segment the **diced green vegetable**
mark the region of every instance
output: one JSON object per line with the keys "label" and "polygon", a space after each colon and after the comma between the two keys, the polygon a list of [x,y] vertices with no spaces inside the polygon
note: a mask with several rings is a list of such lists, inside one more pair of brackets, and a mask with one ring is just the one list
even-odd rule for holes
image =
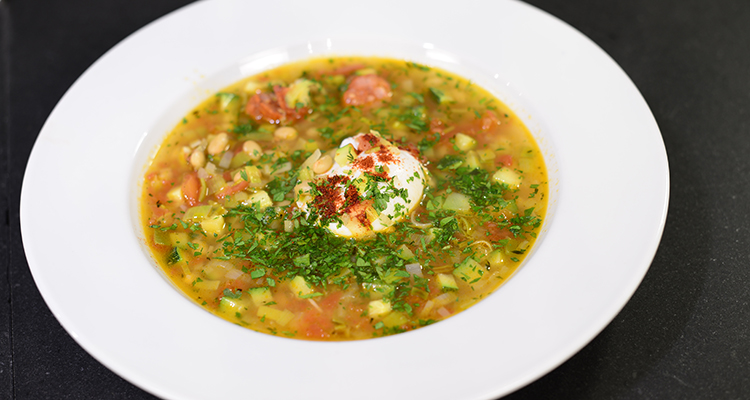
{"label": "diced green vegetable", "polygon": [[176,247],[173,247],[171,251],[167,254],[167,260],[166,260],[168,265],[173,265],[186,260],[184,256],[184,250],[180,248]]}
{"label": "diced green vegetable", "polygon": [[273,301],[273,297],[270,288],[266,287],[258,287],[254,288],[248,290],[248,294],[249,293],[253,302],[256,306],[260,306]]}
{"label": "diced green vegetable", "polygon": [[473,137],[466,135],[462,133],[458,133],[455,137],[455,143],[458,148],[462,151],[467,151],[475,148],[478,142]]}
{"label": "diced green vegetable", "polygon": [[294,318],[294,314],[286,309],[282,310],[275,309],[268,306],[263,305],[258,308],[256,315],[261,318],[269,319],[274,321],[278,324],[282,326],[286,325]]}
{"label": "diced green vegetable", "polygon": [[307,296],[314,293],[314,289],[308,284],[302,276],[297,276],[291,280],[289,284],[290,288],[293,293],[299,297]]}
{"label": "diced green vegetable", "polygon": [[153,239],[155,244],[162,245],[171,245],[171,241],[168,233],[157,229],[153,231]]}
{"label": "diced green vegetable", "polygon": [[461,212],[468,212],[471,208],[469,197],[461,193],[453,192],[446,196],[446,198],[442,206],[443,209]]}
{"label": "diced green vegetable", "polygon": [[472,284],[479,281],[483,277],[486,270],[483,266],[473,259],[468,256],[459,266],[454,269],[453,274],[455,277],[467,283]]}
{"label": "diced green vegetable", "polygon": [[206,218],[211,213],[212,205],[201,205],[199,206],[195,206],[190,208],[185,214],[183,218],[185,221],[189,221],[198,222]]}
{"label": "diced green vegetable", "polygon": [[431,87],[429,88],[430,92],[439,104],[445,104],[450,102],[454,99],[438,88]]}
{"label": "diced green vegetable", "polygon": [[246,202],[250,204],[256,203],[262,210],[273,205],[273,202],[267,192],[263,190],[261,190],[249,196]]}
{"label": "diced green vegetable", "polygon": [[453,276],[448,274],[437,274],[437,281],[443,291],[457,290],[458,288],[457,284]]}
{"label": "diced green vegetable", "polygon": [[347,165],[355,159],[356,155],[354,148],[351,144],[347,144],[346,146],[336,149],[334,160],[338,165],[343,166]]}

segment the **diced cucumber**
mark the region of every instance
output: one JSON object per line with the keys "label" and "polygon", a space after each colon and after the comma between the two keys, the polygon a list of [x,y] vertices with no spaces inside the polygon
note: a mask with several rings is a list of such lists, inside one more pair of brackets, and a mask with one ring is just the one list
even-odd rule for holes
{"label": "diced cucumber", "polygon": [[251,195],[246,201],[248,205],[249,204],[256,203],[262,210],[273,205],[273,202],[267,192],[263,190],[261,190]]}
{"label": "diced cucumber", "polygon": [[253,187],[257,187],[262,186],[261,182],[262,176],[261,169],[256,166],[244,166],[234,173],[239,175],[239,179],[249,182],[249,186]]}
{"label": "diced cucumber", "polygon": [[459,266],[454,269],[453,274],[455,277],[469,284],[477,283],[483,276],[486,270],[483,266],[473,259],[468,256]]}
{"label": "diced cucumber", "polygon": [[176,264],[180,262],[186,261],[184,250],[178,247],[173,247],[171,251],[167,254],[166,260],[168,265],[172,265]]}
{"label": "diced cucumber", "polygon": [[415,257],[414,253],[405,245],[403,244],[397,249],[397,253],[399,257],[405,260],[411,260],[415,258]]}
{"label": "diced cucumber", "polygon": [[160,230],[159,229],[155,229],[153,233],[153,239],[155,244],[162,245],[171,245],[171,241],[168,233]]}
{"label": "diced cucumber", "polygon": [[235,313],[239,313],[241,314],[248,309],[247,304],[247,300],[240,298],[232,298],[228,296],[224,296],[220,301],[219,307],[222,311],[234,314]]}
{"label": "diced cucumber", "polygon": [[454,155],[446,155],[437,163],[436,167],[441,170],[449,169],[455,169],[461,166],[465,162],[461,157]]}
{"label": "diced cucumber", "polygon": [[256,306],[260,306],[273,301],[273,297],[269,287],[259,287],[257,288],[253,288],[248,290],[248,294],[249,293],[253,302]]}
{"label": "diced cucumber", "polygon": [[311,88],[315,85],[315,82],[305,79],[296,79],[289,87],[289,89],[285,95],[285,100],[287,107],[292,108],[303,107],[309,105],[310,101],[310,94]]}
{"label": "diced cucumber", "polygon": [[338,165],[343,166],[347,165],[353,161],[356,157],[356,152],[351,144],[347,144],[346,146],[336,149],[336,152],[334,158],[335,161]]}
{"label": "diced cucumber", "polygon": [[299,297],[302,297],[314,293],[314,289],[308,284],[302,276],[296,276],[290,281],[289,285],[290,289],[293,293]]}
{"label": "diced cucumber", "polygon": [[220,113],[224,116],[224,123],[219,127],[223,130],[228,130],[232,128],[237,121],[241,103],[241,99],[238,95],[231,93],[221,92],[216,94],[219,100]]}
{"label": "diced cucumber", "polygon": [[188,244],[190,241],[189,233],[185,232],[170,232],[169,237],[170,243],[175,247],[182,249],[188,248]]}
{"label": "diced cucumber", "polygon": [[469,197],[461,193],[457,192],[452,192],[446,196],[446,198],[442,206],[443,209],[461,212],[466,212],[470,211],[471,207]]}
{"label": "diced cucumber", "polygon": [[235,154],[231,160],[229,168],[231,169],[235,169],[245,165],[252,160],[251,156],[243,151],[240,151]]}
{"label": "diced cucumber", "polygon": [[437,274],[437,282],[440,286],[443,291],[457,290],[458,288],[455,278],[451,275],[447,274]]}
{"label": "diced cucumber", "polygon": [[438,88],[431,87],[429,88],[430,92],[439,104],[445,104],[450,102],[453,101],[453,98]]}

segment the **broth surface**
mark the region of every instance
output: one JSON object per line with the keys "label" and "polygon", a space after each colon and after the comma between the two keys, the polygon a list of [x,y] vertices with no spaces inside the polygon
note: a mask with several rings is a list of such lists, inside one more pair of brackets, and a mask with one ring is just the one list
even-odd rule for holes
{"label": "broth surface", "polygon": [[203,308],[231,322],[268,334],[310,340],[356,340],[408,331],[443,320],[463,310],[490,294],[512,275],[534,243],[547,207],[547,175],[541,152],[521,120],[494,96],[471,82],[446,71],[401,60],[379,58],[341,57],[305,60],[278,67],[229,86],[188,113],[164,141],[145,172],[141,208],[146,241],[156,261],[176,286]]}

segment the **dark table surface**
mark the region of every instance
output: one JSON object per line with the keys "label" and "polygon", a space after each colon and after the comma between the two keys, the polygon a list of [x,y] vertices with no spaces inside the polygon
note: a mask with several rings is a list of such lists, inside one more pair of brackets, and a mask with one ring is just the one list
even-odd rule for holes
{"label": "dark table surface", "polygon": [[[651,108],[660,127],[669,157],[671,177],[671,199],[664,236],[650,269],[635,295],[608,327],[575,356],[550,373],[507,397],[511,399],[567,398],[576,399],[654,399],[691,398],[750,399],[750,91],[750,1],[646,0],[617,1],[583,0],[534,0],[530,3],[562,19],[592,39],[617,61],[638,87]],[[0,0],[0,140],[3,195],[0,200],[6,226],[0,233],[2,282],[0,288],[0,399],[148,399],[153,397],[122,379],[92,358],[64,331],[45,304],[34,283],[25,258],[19,229],[19,200],[24,169],[33,144],[48,114],[73,82],[108,49],[144,25],[191,1],[183,0],[124,0],[102,1],[70,0]]]}

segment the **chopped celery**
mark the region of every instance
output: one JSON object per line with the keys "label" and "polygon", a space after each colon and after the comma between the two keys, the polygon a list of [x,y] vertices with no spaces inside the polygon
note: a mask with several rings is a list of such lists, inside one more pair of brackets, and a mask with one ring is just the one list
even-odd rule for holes
{"label": "chopped celery", "polygon": [[243,151],[239,151],[241,152],[236,153],[232,159],[229,168],[231,169],[235,169],[245,165],[250,161],[252,160],[251,156]]}

